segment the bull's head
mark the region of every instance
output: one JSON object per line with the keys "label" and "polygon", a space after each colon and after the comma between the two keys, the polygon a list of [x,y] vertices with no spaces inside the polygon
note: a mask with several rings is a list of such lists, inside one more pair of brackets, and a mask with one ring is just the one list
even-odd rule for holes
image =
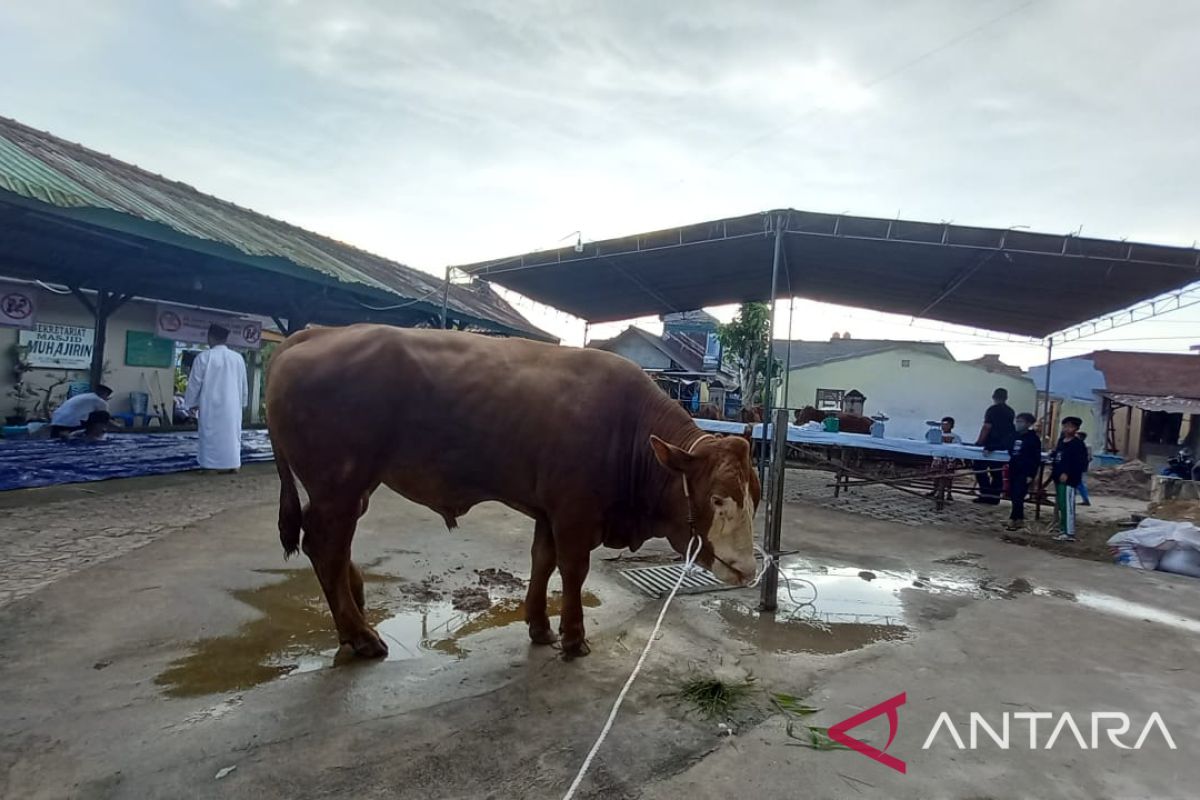
{"label": "bull's head", "polygon": [[[652,436],[650,442],[658,461],[684,478],[696,533],[703,542],[697,561],[727,583],[742,584],[749,582],[755,575],[753,519],[760,497],[761,488],[750,458],[750,444],[742,437],[708,437],[698,442],[688,451]],[[682,553],[686,548],[686,540],[679,542],[672,536],[672,544]]]}

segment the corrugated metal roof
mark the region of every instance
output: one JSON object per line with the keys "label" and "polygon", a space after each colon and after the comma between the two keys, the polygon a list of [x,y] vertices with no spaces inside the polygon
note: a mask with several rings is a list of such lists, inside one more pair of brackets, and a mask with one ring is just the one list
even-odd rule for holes
{"label": "corrugated metal roof", "polygon": [[[443,282],[439,278],[206,194],[186,185],[0,116],[0,189],[59,208],[92,208],[117,212],[165,226],[187,236],[223,244],[251,256],[282,258],[303,269],[312,270],[343,283],[361,285],[396,295],[402,300],[424,301],[440,307]],[[451,286],[449,306],[452,315],[466,315],[539,338],[555,338],[533,326],[493,291],[478,282],[475,287]]]}
{"label": "corrugated metal roof", "polygon": [[1170,396],[1161,397],[1137,395],[1104,393],[1108,397],[1115,403],[1140,409],[1145,411],[1187,414],[1200,414],[1200,400]]}

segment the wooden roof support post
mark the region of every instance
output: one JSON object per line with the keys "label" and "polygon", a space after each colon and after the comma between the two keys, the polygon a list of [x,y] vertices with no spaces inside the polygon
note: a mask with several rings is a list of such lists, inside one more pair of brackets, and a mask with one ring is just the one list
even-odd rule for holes
{"label": "wooden roof support post", "polygon": [[97,289],[95,302],[75,286],[69,286],[70,291],[88,311],[92,315],[94,323],[94,337],[92,357],[89,372],[89,383],[93,391],[102,383],[106,342],[107,322],[112,313],[131,298],[132,294],[117,295],[105,289]]}
{"label": "wooden roof support post", "polygon": [[95,326],[92,358],[89,374],[89,381],[93,392],[102,382],[107,335],[107,325],[110,315],[114,309],[114,295],[106,290],[98,290],[94,313]]}

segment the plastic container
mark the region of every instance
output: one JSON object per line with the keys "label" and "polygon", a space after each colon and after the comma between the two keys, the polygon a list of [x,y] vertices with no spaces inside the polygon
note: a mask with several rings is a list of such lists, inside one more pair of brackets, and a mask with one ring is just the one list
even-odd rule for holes
{"label": "plastic container", "polygon": [[840,423],[838,417],[834,416],[829,416],[824,419],[823,424],[823,428],[825,432],[836,433],[840,431]]}

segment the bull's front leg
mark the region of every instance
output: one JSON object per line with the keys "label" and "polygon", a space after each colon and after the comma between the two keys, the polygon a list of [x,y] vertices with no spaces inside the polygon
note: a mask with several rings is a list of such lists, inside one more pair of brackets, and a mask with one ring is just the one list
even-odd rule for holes
{"label": "bull's front leg", "polygon": [[534,541],[531,550],[531,574],[525,602],[525,620],[527,624],[529,636],[533,644],[548,645],[558,640],[551,627],[547,611],[547,589],[548,581],[556,566],[556,549],[549,520],[544,517],[538,517],[535,526]]}
{"label": "bull's front leg", "polygon": [[563,537],[559,537],[556,541],[557,562],[563,585],[563,593],[559,632],[561,637],[564,657],[569,660],[576,657],[586,656],[590,650],[585,638],[582,597],[582,588],[590,568],[590,551],[586,546],[564,547]]}

